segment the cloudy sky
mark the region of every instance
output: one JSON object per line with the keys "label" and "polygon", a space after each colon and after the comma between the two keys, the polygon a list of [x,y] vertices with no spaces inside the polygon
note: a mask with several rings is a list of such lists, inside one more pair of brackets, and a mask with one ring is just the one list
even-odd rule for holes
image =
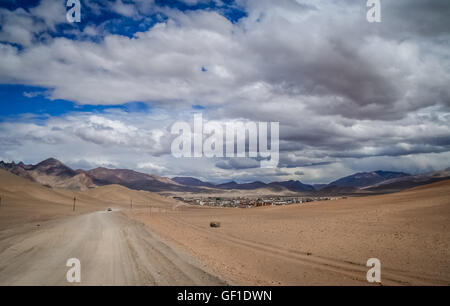
{"label": "cloudy sky", "polygon": [[[417,173],[448,168],[450,161],[450,0],[381,0],[382,23],[369,23],[366,19],[366,0],[212,0],[81,0],[81,23],[69,23],[66,19],[66,0],[40,0],[32,1],[2,0],[0,7],[0,160],[35,163],[49,157],[56,157],[72,167],[86,169],[101,166],[130,169],[167,176],[192,176],[216,182],[235,180],[242,182],[257,180],[268,181],[296,179],[306,183],[324,183],[358,171],[390,170]],[[194,113],[202,112],[204,120],[226,123],[232,121],[280,122],[280,164],[276,169],[260,169],[258,161],[247,158],[236,159],[174,158],[171,154],[171,127],[176,120],[192,121]]]}

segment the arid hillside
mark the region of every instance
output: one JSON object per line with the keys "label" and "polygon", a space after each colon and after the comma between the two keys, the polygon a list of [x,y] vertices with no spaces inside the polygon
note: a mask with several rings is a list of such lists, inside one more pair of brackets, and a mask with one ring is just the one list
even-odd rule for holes
{"label": "arid hillside", "polygon": [[[171,200],[151,192],[131,190],[125,187],[117,185],[110,185],[92,188],[84,191],[78,191],[56,188],[50,188],[0,169],[0,196],[2,199],[0,209],[0,229],[12,225],[25,223],[29,221],[37,221],[51,219],[61,216],[66,216],[111,208],[131,208],[131,201],[134,208],[145,207],[163,207],[169,209],[176,204]],[[76,198],[76,203],[75,212],[73,211],[74,197]]]}

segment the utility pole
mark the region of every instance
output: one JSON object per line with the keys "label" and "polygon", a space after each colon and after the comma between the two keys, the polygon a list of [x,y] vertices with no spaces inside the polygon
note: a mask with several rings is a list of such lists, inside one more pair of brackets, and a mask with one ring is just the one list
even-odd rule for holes
{"label": "utility pole", "polygon": [[0,194],[0,206],[1,208],[2,200],[2,196]]}
{"label": "utility pole", "polygon": [[74,199],[73,206],[73,211],[75,211],[76,199],[75,195],[74,197],[73,201]]}
{"label": "utility pole", "polygon": [[133,202],[131,198],[130,203],[130,209],[134,208],[133,207]]}

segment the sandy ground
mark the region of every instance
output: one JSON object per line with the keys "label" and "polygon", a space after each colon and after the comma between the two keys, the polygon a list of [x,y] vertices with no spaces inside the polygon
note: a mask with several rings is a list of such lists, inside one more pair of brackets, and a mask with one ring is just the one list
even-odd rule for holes
{"label": "sandy ground", "polygon": [[[366,276],[368,269],[365,264],[369,258],[377,258],[381,261],[382,285],[450,285],[450,180],[395,194],[280,207],[270,207],[246,209],[238,209],[181,207],[174,211],[155,212],[135,210],[129,214],[147,224],[152,231],[187,250],[216,273],[233,284],[244,285],[367,285]],[[209,228],[210,221],[221,221],[221,228]]]}
{"label": "sandy ground", "polygon": [[[219,208],[204,208],[187,206],[149,192],[135,191],[116,185],[106,186],[81,192],[50,189],[0,170],[0,285],[18,284],[23,285],[66,285],[67,259],[74,257],[81,259],[82,285],[142,285],[214,285],[226,283],[240,285],[366,285],[367,260],[374,257],[381,259],[382,285],[450,285],[450,180],[395,194],[277,207],[267,207],[247,209]],[[210,221],[221,221],[221,228],[209,228]],[[77,199],[76,210],[72,211],[74,195]],[[113,208],[112,212],[105,211],[109,207]]]}
{"label": "sandy ground", "polygon": [[[131,209],[130,201],[134,200],[133,209],[150,209],[155,210],[170,209],[174,202],[151,193],[135,191],[119,186],[107,186],[80,193],[75,193],[65,190],[53,190],[4,172],[0,171],[0,194],[2,201],[0,208],[0,285],[70,285],[66,279],[66,274],[70,267],[66,267],[66,263],[69,258],[78,258],[81,263],[81,285],[219,285],[225,282],[205,271],[204,267],[182,250],[170,245],[149,231],[142,223],[130,219],[121,211]],[[77,198],[76,212],[72,212],[73,198],[74,194]],[[112,207],[114,211],[107,211],[107,207]]]}

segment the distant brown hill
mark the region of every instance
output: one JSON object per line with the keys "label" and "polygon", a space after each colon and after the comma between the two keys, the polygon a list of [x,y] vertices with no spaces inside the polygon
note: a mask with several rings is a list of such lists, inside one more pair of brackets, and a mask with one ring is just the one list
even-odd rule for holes
{"label": "distant brown hill", "polygon": [[420,175],[414,175],[390,179],[367,187],[363,188],[364,191],[381,192],[389,193],[393,192],[397,192],[403,190],[419,186],[425,185],[450,179],[450,168],[445,170],[432,172]]}
{"label": "distant brown hill", "polygon": [[411,175],[406,173],[401,172],[383,171],[379,170],[379,171],[357,173],[346,177],[341,178],[328,184],[329,186],[333,186],[349,188],[361,188],[379,183],[384,181],[393,179],[407,177]]}
{"label": "distant brown hill", "polygon": [[26,165],[21,162],[17,164],[13,163],[5,163],[0,160],[0,168],[22,177],[26,178],[44,185],[56,188],[62,188],[76,190],[85,190],[95,186],[91,178],[87,176],[84,172],[78,172],[73,170],[59,161],[53,158],[50,158],[35,165]]}
{"label": "distant brown hill", "polygon": [[126,169],[118,169],[96,168],[96,169],[85,171],[86,175],[92,179],[95,184],[100,186],[105,185],[116,184],[124,186],[131,189],[139,190],[143,190],[155,192],[168,191],[201,191],[201,189],[194,187],[190,187],[182,185],[167,178],[149,174],[142,173]]}

